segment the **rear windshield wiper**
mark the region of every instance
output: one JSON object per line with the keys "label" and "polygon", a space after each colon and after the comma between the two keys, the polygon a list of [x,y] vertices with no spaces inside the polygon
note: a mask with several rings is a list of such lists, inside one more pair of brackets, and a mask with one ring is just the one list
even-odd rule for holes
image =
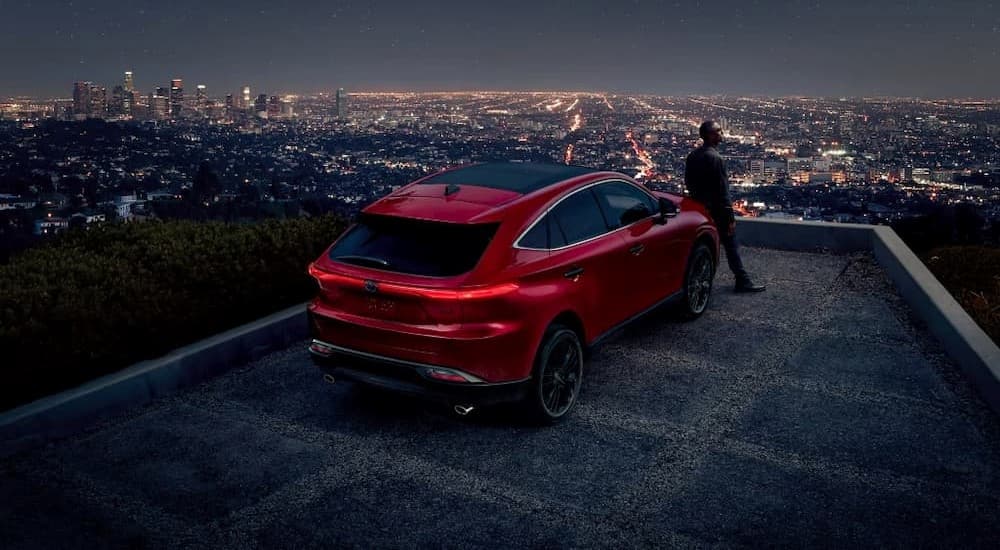
{"label": "rear windshield wiper", "polygon": [[361,263],[374,264],[378,266],[385,267],[391,266],[389,261],[383,259],[374,257],[357,255],[342,255],[334,258],[335,260],[344,261],[348,263]]}

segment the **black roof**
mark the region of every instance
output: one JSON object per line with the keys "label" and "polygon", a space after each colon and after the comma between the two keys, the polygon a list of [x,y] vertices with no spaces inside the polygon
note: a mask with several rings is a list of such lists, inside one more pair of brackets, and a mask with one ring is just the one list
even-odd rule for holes
{"label": "black roof", "polygon": [[424,180],[421,184],[443,184],[470,185],[500,189],[526,194],[559,182],[581,175],[599,171],[594,169],[578,166],[551,164],[494,162],[474,165],[448,171]]}

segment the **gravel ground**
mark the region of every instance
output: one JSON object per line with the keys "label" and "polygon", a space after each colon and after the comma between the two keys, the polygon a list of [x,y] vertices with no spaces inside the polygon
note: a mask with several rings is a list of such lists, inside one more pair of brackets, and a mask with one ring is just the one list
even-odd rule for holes
{"label": "gravel ground", "polygon": [[747,267],[769,287],[762,295],[736,295],[724,266],[707,313],[695,322],[681,322],[658,311],[621,331],[590,356],[578,410],[558,427],[534,428],[510,420],[508,410],[483,411],[460,419],[439,408],[343,384],[328,386],[310,363],[304,342],[173,397],[106,422],[72,438],[0,460],[0,548],[157,547],[515,547],[892,546],[996,547],[1000,530],[1000,424],[909,312],[870,257],[745,250]]}

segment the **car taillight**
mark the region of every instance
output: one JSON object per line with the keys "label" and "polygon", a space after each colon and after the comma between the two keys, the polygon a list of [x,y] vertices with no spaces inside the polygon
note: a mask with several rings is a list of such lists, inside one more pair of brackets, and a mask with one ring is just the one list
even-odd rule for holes
{"label": "car taillight", "polygon": [[428,377],[437,380],[455,383],[481,383],[483,380],[470,374],[448,368],[438,367],[426,367],[422,369],[424,374]]}
{"label": "car taillight", "polygon": [[330,299],[336,298],[341,292],[342,285],[356,283],[359,287],[362,283],[356,279],[346,277],[325,271],[317,267],[315,263],[311,263],[308,268],[308,273],[316,282],[323,297]]}
{"label": "car taillight", "polygon": [[518,287],[517,283],[506,283],[482,287],[458,289],[454,290],[418,287],[388,283],[382,283],[379,288],[388,293],[405,295],[436,300],[459,301],[494,298],[517,291]]}
{"label": "car taillight", "polygon": [[439,322],[471,323],[503,317],[502,311],[506,308],[506,297],[514,293],[520,287],[515,283],[503,283],[484,287],[447,290],[427,289],[426,298],[423,302],[430,316]]}
{"label": "car taillight", "polygon": [[334,348],[317,340],[313,340],[309,348],[313,352],[324,356],[328,356],[334,353]]}
{"label": "car taillight", "polygon": [[461,376],[456,374],[441,371],[434,369],[429,369],[428,376],[437,380],[438,380],[456,383],[467,383],[467,380]]}

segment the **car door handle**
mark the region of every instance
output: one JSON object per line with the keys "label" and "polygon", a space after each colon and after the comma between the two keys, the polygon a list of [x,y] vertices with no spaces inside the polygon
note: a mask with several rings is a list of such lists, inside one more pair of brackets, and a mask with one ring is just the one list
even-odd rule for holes
{"label": "car door handle", "polygon": [[630,254],[638,256],[645,250],[645,245],[643,244],[637,244],[633,246],[629,249]]}
{"label": "car door handle", "polygon": [[581,267],[573,267],[564,273],[564,277],[571,279],[574,279],[580,276],[585,270]]}

